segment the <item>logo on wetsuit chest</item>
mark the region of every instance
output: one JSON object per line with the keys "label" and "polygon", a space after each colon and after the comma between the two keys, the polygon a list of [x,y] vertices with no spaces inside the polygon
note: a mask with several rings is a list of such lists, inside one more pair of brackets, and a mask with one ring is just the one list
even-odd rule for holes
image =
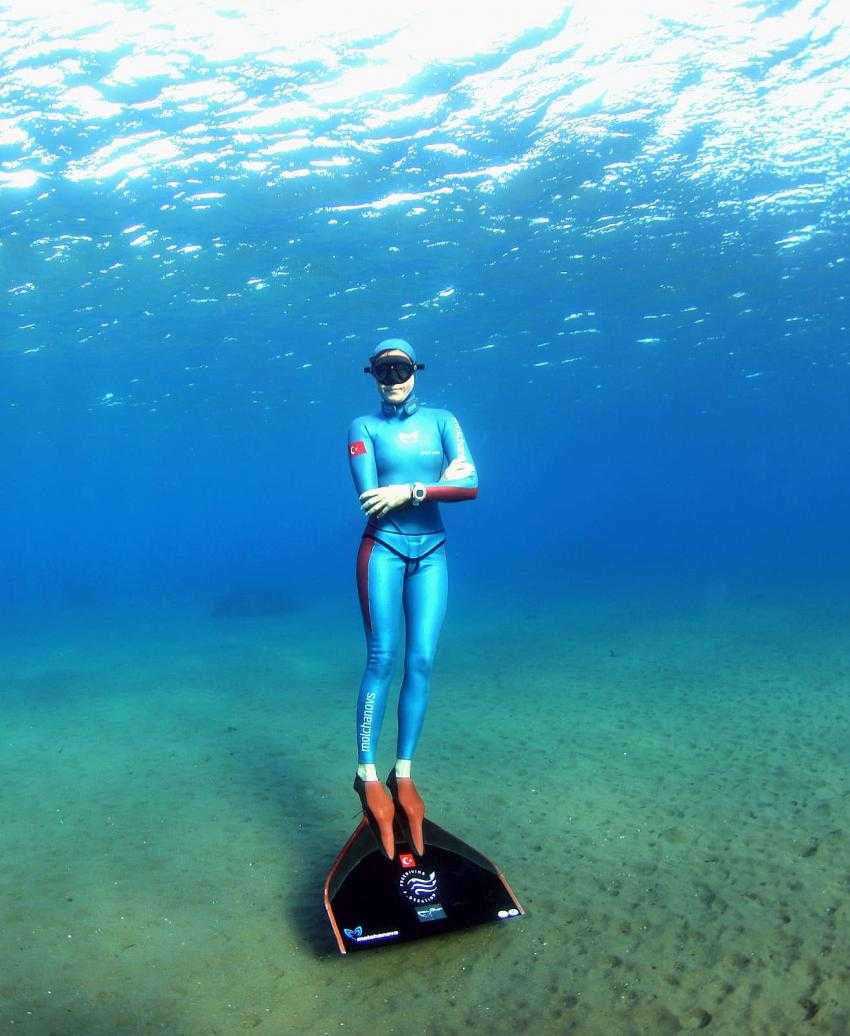
{"label": "logo on wetsuit chest", "polygon": [[[397,432],[398,441],[403,445],[408,446],[416,444],[423,446],[427,445],[427,441],[420,440],[420,431],[416,430],[409,432]],[[435,449],[419,449],[419,456],[441,456],[443,451]]]}

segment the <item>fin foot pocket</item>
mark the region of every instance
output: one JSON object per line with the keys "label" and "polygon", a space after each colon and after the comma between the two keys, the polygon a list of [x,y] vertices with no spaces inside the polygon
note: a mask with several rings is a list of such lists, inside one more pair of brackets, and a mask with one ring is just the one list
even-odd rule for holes
{"label": "fin foot pocket", "polygon": [[362,810],[388,859],[393,860],[395,851],[393,825],[395,810],[394,802],[378,779],[365,781],[357,774],[352,787],[360,798]]}
{"label": "fin foot pocket", "polygon": [[397,812],[406,817],[412,845],[419,856],[424,854],[424,840],[422,827],[425,814],[425,805],[414,783],[412,778],[398,778],[393,767],[388,775],[386,781],[396,807],[402,807]]}

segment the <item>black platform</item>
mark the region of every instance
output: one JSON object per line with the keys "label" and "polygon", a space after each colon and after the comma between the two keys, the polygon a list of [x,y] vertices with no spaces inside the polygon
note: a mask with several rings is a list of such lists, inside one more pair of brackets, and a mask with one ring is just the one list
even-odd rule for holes
{"label": "black platform", "polygon": [[330,868],[324,887],[324,902],[341,953],[408,941],[486,923],[500,923],[526,914],[503,875],[489,859],[427,818],[423,821],[424,855],[419,858],[396,825],[395,859],[388,861],[367,821],[364,817]]}

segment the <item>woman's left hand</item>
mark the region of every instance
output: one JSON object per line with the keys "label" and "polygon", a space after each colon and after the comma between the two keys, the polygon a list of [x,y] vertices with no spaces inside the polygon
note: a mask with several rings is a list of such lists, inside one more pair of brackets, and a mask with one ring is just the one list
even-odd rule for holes
{"label": "woman's left hand", "polygon": [[440,481],[447,481],[455,479],[461,479],[473,474],[475,470],[473,465],[467,461],[460,458],[455,458],[448,465],[442,475]]}
{"label": "woman's left hand", "polygon": [[389,511],[406,503],[410,500],[411,490],[410,484],[394,484],[364,491],[359,497],[362,509],[368,516],[376,518],[380,517]]}

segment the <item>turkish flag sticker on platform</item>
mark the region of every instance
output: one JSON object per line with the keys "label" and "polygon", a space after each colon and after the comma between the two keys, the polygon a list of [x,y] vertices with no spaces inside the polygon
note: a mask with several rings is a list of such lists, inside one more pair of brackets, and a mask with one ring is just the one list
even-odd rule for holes
{"label": "turkish flag sticker on platform", "polygon": [[365,441],[360,440],[351,443],[349,447],[350,455],[353,456],[361,455],[366,453]]}

